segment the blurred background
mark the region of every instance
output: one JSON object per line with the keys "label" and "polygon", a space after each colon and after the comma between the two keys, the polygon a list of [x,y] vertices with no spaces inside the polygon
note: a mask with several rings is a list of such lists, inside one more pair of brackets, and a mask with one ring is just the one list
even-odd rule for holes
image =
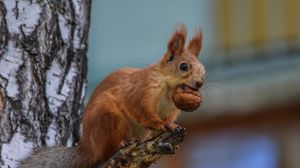
{"label": "blurred background", "polygon": [[144,1],[132,0],[122,1],[94,0],[92,6],[91,26],[89,40],[89,55],[88,88],[87,99],[94,88],[107,74],[121,67],[128,66],[143,67],[156,61],[165,53],[168,40],[178,24],[185,23],[190,38],[197,28],[201,28],[204,34],[204,45],[199,59],[205,64],[207,73],[207,81],[202,91],[204,102],[197,112],[189,113],[182,113],[178,122],[188,129],[188,134],[178,153],[174,156],[163,157],[154,167],[173,168],[300,168],[300,0],[163,0]]}

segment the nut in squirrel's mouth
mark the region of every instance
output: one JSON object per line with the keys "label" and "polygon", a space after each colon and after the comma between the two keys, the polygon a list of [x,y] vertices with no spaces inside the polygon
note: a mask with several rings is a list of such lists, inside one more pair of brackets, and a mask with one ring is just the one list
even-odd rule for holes
{"label": "nut in squirrel's mouth", "polygon": [[192,87],[184,83],[177,85],[184,90],[188,89],[188,88],[194,91],[199,91],[199,89]]}
{"label": "nut in squirrel's mouth", "polygon": [[202,101],[202,97],[200,92],[199,89],[197,89],[186,84],[178,84],[172,94],[172,98],[173,102],[177,108],[186,112],[191,112],[196,110],[200,106]]}

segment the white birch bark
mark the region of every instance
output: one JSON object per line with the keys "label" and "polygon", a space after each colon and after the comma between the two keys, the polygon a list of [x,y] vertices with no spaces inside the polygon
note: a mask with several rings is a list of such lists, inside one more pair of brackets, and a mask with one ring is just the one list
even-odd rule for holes
{"label": "white birch bark", "polygon": [[80,120],[83,108],[83,101],[86,85],[87,63],[87,41],[89,24],[90,6],[90,0],[0,0],[0,152],[0,162],[1,167],[16,167],[19,161],[25,157],[31,152],[33,148],[46,145],[51,146],[59,144],[71,146],[79,140],[79,134]]}

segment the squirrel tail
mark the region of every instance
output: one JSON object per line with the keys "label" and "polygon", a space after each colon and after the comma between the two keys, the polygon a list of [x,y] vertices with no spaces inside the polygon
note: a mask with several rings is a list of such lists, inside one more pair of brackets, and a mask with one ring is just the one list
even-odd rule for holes
{"label": "squirrel tail", "polygon": [[85,168],[89,167],[87,164],[87,158],[80,153],[77,147],[69,147],[57,146],[55,147],[45,148],[39,149],[41,150],[36,151],[27,158],[21,162],[19,167],[22,168],[38,168],[42,167],[49,168]]}

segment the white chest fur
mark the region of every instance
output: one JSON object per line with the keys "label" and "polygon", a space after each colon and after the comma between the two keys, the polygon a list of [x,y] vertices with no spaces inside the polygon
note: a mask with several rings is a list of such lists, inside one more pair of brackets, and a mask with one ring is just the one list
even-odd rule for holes
{"label": "white chest fur", "polygon": [[160,95],[159,100],[157,104],[157,111],[160,117],[164,120],[167,116],[172,115],[172,114],[177,112],[178,110],[174,104],[171,98],[168,94],[167,91],[166,92]]}

